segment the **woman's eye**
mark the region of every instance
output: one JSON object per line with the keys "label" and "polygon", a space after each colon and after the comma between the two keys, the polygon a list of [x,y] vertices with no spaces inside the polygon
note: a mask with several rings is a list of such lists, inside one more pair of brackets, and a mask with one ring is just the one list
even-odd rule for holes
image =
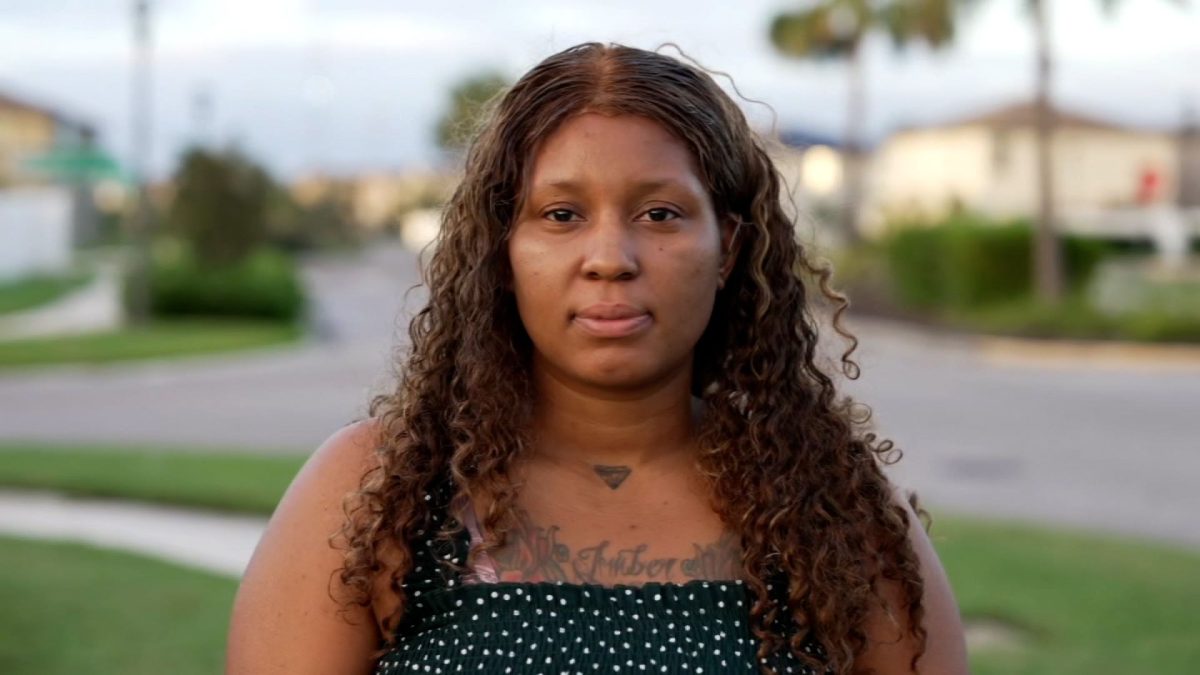
{"label": "woman's eye", "polygon": [[555,209],[547,212],[545,215],[555,222],[565,223],[570,222],[574,212],[567,209]]}
{"label": "woman's eye", "polygon": [[672,210],[665,208],[654,208],[647,211],[646,214],[652,222],[666,222],[671,219],[679,217],[679,214]]}

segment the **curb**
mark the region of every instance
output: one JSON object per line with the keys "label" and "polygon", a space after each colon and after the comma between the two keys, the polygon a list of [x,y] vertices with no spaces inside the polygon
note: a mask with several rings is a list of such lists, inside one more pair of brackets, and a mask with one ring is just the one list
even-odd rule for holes
{"label": "curb", "polygon": [[991,363],[1059,367],[1098,367],[1124,369],[1133,368],[1160,371],[1200,371],[1200,346],[1187,344],[1152,344],[1116,341],[1058,340],[1027,339],[995,336],[979,336],[976,340],[976,348],[981,358]]}
{"label": "curb", "polygon": [[925,340],[942,345],[949,343],[962,348],[982,361],[990,364],[1057,368],[1149,370],[1160,371],[1200,371],[1200,345],[1176,343],[1145,343],[1111,340],[1043,339],[983,334],[938,329],[919,323],[892,318],[859,316],[850,318],[850,324],[858,324],[870,330],[906,335],[911,339]]}

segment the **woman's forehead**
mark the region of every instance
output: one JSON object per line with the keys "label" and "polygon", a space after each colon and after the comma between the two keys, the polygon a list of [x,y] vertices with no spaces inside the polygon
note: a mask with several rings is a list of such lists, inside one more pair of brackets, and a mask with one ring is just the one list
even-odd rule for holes
{"label": "woman's forehead", "polygon": [[695,158],[689,147],[659,123],[644,117],[629,115],[612,116],[595,113],[584,113],[568,119],[546,138],[533,155],[526,185],[534,192],[577,192],[604,187],[638,191],[661,189],[703,190]]}

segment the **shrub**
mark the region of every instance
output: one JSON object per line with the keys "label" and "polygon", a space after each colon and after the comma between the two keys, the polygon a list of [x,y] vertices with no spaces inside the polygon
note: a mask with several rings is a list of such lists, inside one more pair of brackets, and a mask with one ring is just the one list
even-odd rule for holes
{"label": "shrub", "polygon": [[361,244],[361,235],[354,223],[350,205],[351,197],[348,190],[336,188],[311,204],[300,204],[283,190],[276,190],[273,194],[267,222],[268,240],[275,247],[294,252],[353,248]]}
{"label": "shrub", "polygon": [[[896,296],[906,306],[925,309],[939,308],[962,309],[999,303],[1031,294],[1033,231],[1029,220],[1019,219],[997,222],[969,213],[958,213],[936,223],[914,220],[894,223],[882,246]],[[1062,238],[1068,289],[1081,288],[1109,249],[1104,243],[1068,235]]]}
{"label": "shrub", "polygon": [[188,247],[180,247],[174,250],[159,249],[154,257],[150,273],[151,313],[161,317],[220,317],[255,318],[288,321],[295,321],[303,314],[306,304],[302,283],[293,260],[280,251],[264,248],[257,249],[238,262],[222,265],[200,262]]}

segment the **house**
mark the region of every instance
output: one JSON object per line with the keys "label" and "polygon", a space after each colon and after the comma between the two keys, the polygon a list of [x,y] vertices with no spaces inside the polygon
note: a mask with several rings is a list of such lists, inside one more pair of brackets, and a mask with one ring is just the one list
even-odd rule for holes
{"label": "house", "polygon": [[52,273],[69,266],[74,245],[91,237],[96,223],[90,189],[86,180],[62,180],[65,175],[82,176],[80,160],[90,162],[108,159],[93,150],[94,131],[91,125],[49,108],[0,91],[0,279],[10,279],[41,272]]}
{"label": "house", "polygon": [[[866,226],[878,227],[893,214],[937,215],[957,205],[997,217],[1028,216],[1037,213],[1039,192],[1035,105],[1021,102],[941,124],[908,128],[895,132],[882,143],[873,160],[869,179]],[[1139,128],[1059,108],[1052,111],[1056,119],[1052,144],[1054,190],[1061,227],[1067,230],[1109,234],[1138,235],[1142,227],[1136,218],[1106,218],[1109,213],[1138,211],[1155,204],[1179,204],[1181,196],[1195,194],[1197,177],[1184,170],[1184,137],[1172,132]]]}
{"label": "house", "polygon": [[[783,180],[782,197],[784,210],[796,222],[802,238],[824,245],[834,245],[840,238],[836,231],[844,201],[845,160],[847,156],[847,146],[840,138],[809,129],[794,127],[780,131],[777,136],[762,133],[767,142],[767,151]],[[861,162],[869,162],[871,147],[865,147],[851,156]]]}
{"label": "house", "polygon": [[839,138],[806,129],[792,128],[779,132],[778,145],[770,149],[773,159],[790,191],[798,200],[806,203],[827,198],[835,198],[842,190],[844,146]]}
{"label": "house", "polygon": [[0,186],[46,183],[47,179],[43,173],[28,168],[29,162],[58,148],[90,145],[95,135],[94,128],[88,123],[71,118],[56,110],[0,92]]}
{"label": "house", "polygon": [[374,235],[399,227],[401,216],[405,211],[438,206],[450,197],[458,178],[444,173],[420,171],[393,172],[387,171],[375,171],[352,176],[333,176],[314,174],[301,177],[290,184],[290,193],[302,206],[310,207],[323,200],[330,199],[345,203],[352,222],[363,234]]}

